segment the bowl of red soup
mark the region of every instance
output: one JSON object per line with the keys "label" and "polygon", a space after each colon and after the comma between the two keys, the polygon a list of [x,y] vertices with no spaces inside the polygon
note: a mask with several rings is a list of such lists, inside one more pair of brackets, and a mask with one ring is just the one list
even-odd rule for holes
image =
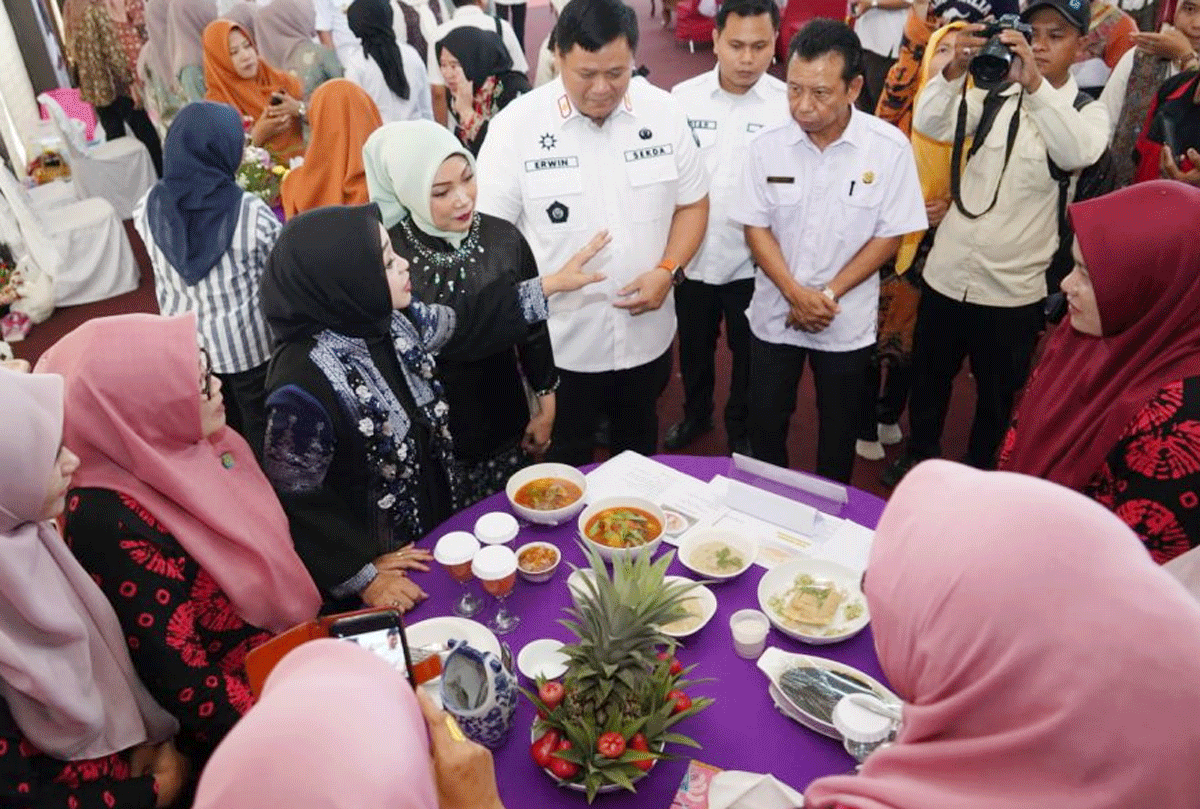
{"label": "bowl of red soup", "polygon": [[569,465],[556,463],[540,463],[525,468],[511,476],[506,486],[506,494],[513,510],[519,517],[534,523],[549,525],[558,525],[576,515],[585,506],[586,478],[579,470]]}
{"label": "bowl of red soup", "polygon": [[595,548],[603,558],[610,559],[642,553],[652,553],[661,544],[666,517],[661,509],[652,502],[638,497],[624,496],[603,498],[592,503],[579,515],[578,522],[579,533],[585,542]]}

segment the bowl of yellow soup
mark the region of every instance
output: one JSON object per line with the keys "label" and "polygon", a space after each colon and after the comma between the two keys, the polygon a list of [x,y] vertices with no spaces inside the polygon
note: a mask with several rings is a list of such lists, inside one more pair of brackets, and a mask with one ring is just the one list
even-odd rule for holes
{"label": "bowl of yellow soup", "polygon": [[645,553],[652,554],[662,542],[666,519],[661,508],[648,500],[631,496],[601,498],[595,501],[582,511],[578,518],[578,531],[585,543],[593,547],[605,560]]}

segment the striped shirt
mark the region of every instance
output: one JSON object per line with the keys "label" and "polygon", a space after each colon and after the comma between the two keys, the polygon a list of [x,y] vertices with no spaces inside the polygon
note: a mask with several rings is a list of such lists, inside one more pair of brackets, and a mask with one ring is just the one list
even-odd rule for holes
{"label": "striped shirt", "polygon": [[273,337],[261,309],[260,286],[267,259],[282,227],[276,216],[262,200],[250,193],[244,193],[232,243],[218,264],[196,285],[187,285],[154,241],[146,210],[147,193],[139,202],[133,216],[135,227],[146,246],[153,267],[158,306],[162,315],[175,315],[190,311],[196,314],[200,340],[211,356],[214,372],[235,373],[253,369],[270,360]]}

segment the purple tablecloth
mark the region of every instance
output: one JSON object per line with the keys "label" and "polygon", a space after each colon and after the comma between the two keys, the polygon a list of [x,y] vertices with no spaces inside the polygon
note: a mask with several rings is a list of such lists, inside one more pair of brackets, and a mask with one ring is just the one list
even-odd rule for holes
{"label": "purple tablecloth", "polygon": [[[714,679],[690,688],[691,693],[714,697],[716,703],[699,715],[680,724],[677,729],[702,744],[700,751],[680,746],[667,747],[679,759],[660,762],[638,785],[637,795],[622,791],[598,797],[595,805],[667,809],[692,757],[724,769],[769,772],[801,792],[814,777],[848,771],[853,763],[838,743],[804,728],[776,711],[767,690],[768,681],[753,662],[734,655],[728,617],[738,609],[757,606],[757,585],[765,569],[755,566],[732,582],[711,586],[718,599],[717,613],[708,625],[685,641],[677,656],[685,664],[700,663],[692,675]],[[554,542],[563,552],[564,562],[547,584],[532,584],[520,579],[507,603],[523,618],[516,630],[500,639],[509,643],[515,656],[531,640],[548,637],[569,641],[572,633],[557,623],[569,601],[566,579],[571,570],[566,561],[582,566],[585,557],[574,541],[576,527],[573,519],[563,526],[524,528],[512,547],[534,539]],[[521,698],[508,742],[494,754],[501,796],[509,809],[555,805],[586,805],[583,793],[560,789],[530,760],[529,730],[535,715],[529,702]],[[771,629],[767,643],[786,650],[835,658],[882,680],[869,628],[848,641],[821,647],[810,646]],[[409,623],[451,613],[450,608],[462,590],[437,566],[427,574],[417,574],[417,579],[431,596],[408,616]],[[418,544],[430,549],[439,537],[452,530],[471,530],[478,516],[488,511],[509,509],[502,492],[450,518]],[[655,459],[705,481],[728,471],[729,458],[662,455]],[[873,495],[852,489],[842,516],[872,528],[876,524],[885,503]],[[475,619],[485,623],[494,610],[494,599],[485,597],[489,606]],[[690,575],[677,561],[669,572]]]}

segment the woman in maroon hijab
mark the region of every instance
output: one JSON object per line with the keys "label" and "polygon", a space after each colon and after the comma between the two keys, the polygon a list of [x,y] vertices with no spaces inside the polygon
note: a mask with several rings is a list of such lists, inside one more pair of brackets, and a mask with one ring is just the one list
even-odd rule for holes
{"label": "woman in maroon hijab", "polygon": [[1200,189],[1172,181],[1152,181],[1071,206],[1070,215],[1076,233],[1075,268],[1061,284],[1069,305],[1069,317],[1052,336],[1023,398],[1019,417],[1001,452],[1001,468],[1046,478],[1083,492],[1113,511],[1139,535],[1156,561],[1163,563],[1200,543],[1200,259],[1194,247],[1194,229],[1200,210]]}

